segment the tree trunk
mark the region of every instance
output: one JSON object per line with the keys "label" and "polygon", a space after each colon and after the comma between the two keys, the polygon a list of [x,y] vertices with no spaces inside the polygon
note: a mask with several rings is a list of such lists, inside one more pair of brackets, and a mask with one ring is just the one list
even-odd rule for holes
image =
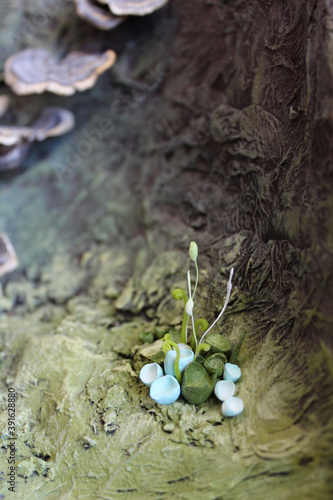
{"label": "tree trunk", "polygon": [[[22,0],[3,13],[16,37],[15,51],[29,46],[48,45],[59,55],[73,49],[102,50],[112,47],[118,54],[118,63],[111,72],[102,76],[93,90],[67,98],[50,95],[13,98],[8,121],[25,121],[46,105],[61,105],[74,111],[78,124],[73,134],[36,146],[18,174],[1,182],[0,229],[8,233],[18,252],[22,267],[4,280],[0,326],[4,351],[2,388],[6,396],[8,384],[17,390],[17,498],[81,498],[125,498],[258,499],[331,498],[332,491],[333,387],[332,326],[333,248],[332,199],[333,117],[333,4],[328,0],[238,0],[172,1],[151,16],[131,19],[112,32],[102,33],[77,20],[72,3],[57,1],[58,9],[45,17],[48,24],[24,39],[17,38],[31,20],[26,12],[45,12],[47,1]],[[223,304],[230,268],[235,268],[232,298],[218,330],[226,334],[233,345],[246,333],[238,360],[243,374],[237,390],[245,405],[244,413],[232,420],[223,419],[217,400],[212,399],[197,408],[180,400],[167,408],[154,403],[137,378],[146,351],[138,349],[140,331],[181,325],[181,306],[169,297],[174,287],[186,285],[188,244],[193,240],[199,245],[200,278],[196,313],[213,321]],[[100,138],[101,119],[111,119],[113,127]],[[12,48],[5,36],[1,53],[2,63]],[[8,470],[6,450],[2,470]]]}

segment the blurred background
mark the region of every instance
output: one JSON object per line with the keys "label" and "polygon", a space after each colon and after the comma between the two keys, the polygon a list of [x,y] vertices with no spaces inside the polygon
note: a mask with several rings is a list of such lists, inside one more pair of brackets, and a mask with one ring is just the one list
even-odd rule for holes
{"label": "blurred background", "polygon": [[[332,325],[332,170],[333,70],[332,5],[326,0],[269,1],[247,0],[137,1],[138,15],[131,14],[113,29],[102,29],[95,24],[111,14],[107,6],[91,0],[83,2],[68,0],[0,0],[0,78],[5,110],[0,123],[0,198],[0,232],[8,235],[20,260],[16,271],[1,276],[0,318],[2,411],[6,409],[7,387],[17,388],[17,498],[202,499],[332,499],[333,390]],[[233,293],[220,330],[235,344],[246,333],[239,359],[243,374],[239,391],[245,405],[244,413],[232,421],[222,418],[219,404],[212,399],[197,408],[180,400],[168,408],[153,403],[137,377],[143,362],[153,353],[139,342],[139,333],[181,325],[183,307],[171,298],[172,289],[186,286],[189,242],[195,240],[199,247],[200,284],[196,305],[197,313],[212,321],[221,309],[231,266],[235,268]],[[57,64],[75,50],[94,55],[101,62],[69,63],[68,96],[46,91],[17,96],[12,77],[6,77],[6,60],[26,49],[47,49],[49,62],[39,60],[35,51],[18,60],[14,74],[40,91],[45,83],[65,79]],[[31,127],[36,133],[36,121],[49,106],[71,111],[76,125],[61,135],[37,140],[16,127]],[[84,91],[75,91],[76,74],[82,73],[91,86]],[[111,67],[101,70],[106,51],[113,50],[118,58]],[[8,168],[8,154],[14,150],[20,161]],[[6,471],[7,444],[2,445],[2,471]],[[5,413],[0,423],[2,435],[6,440],[7,422]],[[12,498],[3,478],[3,498]],[[155,4],[155,11],[142,16],[145,7]],[[78,7],[87,9],[83,20]]]}

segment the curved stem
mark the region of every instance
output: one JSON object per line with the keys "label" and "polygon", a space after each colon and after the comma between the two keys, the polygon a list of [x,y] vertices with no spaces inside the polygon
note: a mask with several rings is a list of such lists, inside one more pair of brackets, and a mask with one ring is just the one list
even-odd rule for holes
{"label": "curved stem", "polygon": [[223,307],[220,313],[216,319],[213,323],[206,331],[200,340],[199,344],[200,343],[202,342],[204,338],[207,334],[213,327],[221,317],[223,314],[226,308],[230,298],[232,287],[232,279],[234,271],[234,268],[232,268],[230,272],[230,274],[227,286],[227,296]]}
{"label": "curved stem", "polygon": [[197,333],[199,333],[199,329],[202,333],[205,333],[208,328],[209,328],[209,324],[207,320],[203,318],[200,318],[195,321],[195,328]]}
{"label": "curved stem", "polygon": [[193,336],[191,338],[191,347],[193,351],[195,350],[198,344],[196,335],[194,325],[193,315],[190,317],[192,318],[192,322]]}
{"label": "curved stem", "polygon": [[162,347],[164,354],[169,351],[172,346],[176,351],[176,356],[174,368],[176,377],[180,385],[182,380],[181,373],[179,367],[180,354],[180,350],[178,345],[170,339],[170,335],[168,333],[164,338],[164,343]]}
{"label": "curved stem", "polygon": [[[193,350],[195,349],[198,343],[197,340],[197,338],[195,330],[195,324],[193,314],[193,308],[192,306],[190,314],[192,322],[192,329],[193,335],[191,338],[191,346]],[[192,299],[192,303],[194,306],[191,292],[191,288],[190,271],[188,271],[187,276],[188,280],[189,298],[190,299]],[[194,342],[193,340],[194,338]]]}
{"label": "curved stem", "polygon": [[196,280],[192,298],[194,299],[194,298],[197,288],[199,276],[199,272],[197,262],[197,260],[195,260],[194,263],[195,263],[196,271]]}
{"label": "curved stem", "polygon": [[194,360],[195,362],[198,355],[201,350],[208,352],[210,350],[211,346],[205,343],[204,343],[197,345],[195,353]]}
{"label": "curved stem", "polygon": [[172,293],[172,297],[177,300],[184,300],[184,308],[182,324],[181,335],[181,342],[183,343],[187,343],[187,324],[188,316],[185,310],[186,302],[187,304],[188,299],[187,295],[183,289],[177,288],[179,289],[175,289]]}
{"label": "curved stem", "polygon": [[191,316],[192,324],[192,328],[193,336],[195,343],[194,347],[196,347],[198,344],[195,328],[195,324],[193,314],[192,312]]}
{"label": "curved stem", "polygon": [[182,334],[181,338],[182,342],[183,343],[187,344],[187,334],[188,320],[188,316],[186,312],[184,310],[184,314],[186,314],[186,316],[185,330],[184,339],[183,336],[183,332],[182,330]]}

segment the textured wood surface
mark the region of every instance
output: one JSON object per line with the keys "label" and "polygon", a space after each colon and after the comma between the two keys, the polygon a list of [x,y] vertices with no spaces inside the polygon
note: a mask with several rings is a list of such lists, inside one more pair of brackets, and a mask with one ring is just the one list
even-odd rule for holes
{"label": "textured wood surface", "polygon": [[[10,312],[0,316],[0,331],[3,348],[1,388],[5,395],[8,383],[15,385],[19,394],[18,499],[32,498],[181,499],[266,500],[332,498],[333,381],[332,334],[332,121],[333,69],[332,4],[327,1],[171,1],[151,16],[132,19],[106,34],[78,21],[74,10],[59,10],[53,19],[53,30],[36,35],[28,46],[40,46],[41,40],[57,54],[94,47],[100,51],[112,47],[118,54],[117,64],[90,91],[67,98],[48,95],[13,98],[11,118],[24,125],[47,104],[67,107],[75,113],[78,126],[70,135],[40,144],[26,159],[21,174],[1,182],[0,229],[10,234],[22,267],[3,281],[2,307]],[[221,307],[231,266],[235,268],[233,294],[220,329],[234,344],[246,333],[239,360],[243,375],[236,394],[244,400],[245,411],[234,420],[223,419],[218,401],[213,398],[199,408],[180,400],[170,407],[157,406],[137,379],[140,368],[154,353],[154,346],[138,346],[138,333],[150,327],[181,324],[181,305],[169,297],[172,289],[186,285],[188,243],[194,239],[199,245],[200,287],[197,294],[196,313],[213,321]],[[12,33],[18,32],[23,13],[35,9],[36,2],[19,2],[16,11],[9,16]],[[6,468],[6,448],[1,448],[2,470]]]}

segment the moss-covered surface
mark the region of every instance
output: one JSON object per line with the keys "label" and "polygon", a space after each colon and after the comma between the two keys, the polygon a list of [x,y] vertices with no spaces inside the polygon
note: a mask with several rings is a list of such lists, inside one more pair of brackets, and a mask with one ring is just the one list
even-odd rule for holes
{"label": "moss-covered surface", "polygon": [[[1,340],[1,449],[2,493],[6,499],[125,499],[160,498],[241,500],[256,499],[328,499],[332,497],[333,427],[333,370],[331,320],[333,234],[332,230],[331,57],[333,50],[329,21],[329,6],[322,2],[208,2],[174,2],[147,19],[132,19],[112,33],[100,33],[77,20],[72,6],[60,2],[49,27],[20,42],[22,46],[48,45],[57,53],[80,47],[101,50],[112,47],[120,54],[116,67],[101,78],[94,89],[67,99],[50,95],[13,98],[8,121],[25,123],[45,105],[56,104],[71,108],[77,116],[77,128],[68,136],[43,143],[33,148],[20,173],[0,182],[0,230],[8,233],[20,257],[20,269],[2,280],[0,328]],[[230,266],[236,268],[232,297],[220,330],[235,345],[246,334],[238,359],[243,373],[236,392],[244,401],[245,411],[235,419],[223,418],[215,396],[197,408],[181,399],[171,406],[159,406],[149,398],[148,391],[138,380],[139,369],[159,351],[162,343],[140,346],[139,333],[159,327],[181,326],[182,303],[171,298],[172,289],[186,286],[188,242],[194,239],[199,243],[201,272],[195,314],[212,320],[223,303]],[[17,486],[14,498],[5,482],[8,452],[6,398],[10,385],[17,390]],[[19,33],[27,11],[36,3],[18,1],[5,11],[13,32]],[[100,131],[104,117],[113,121],[114,129]]]}

